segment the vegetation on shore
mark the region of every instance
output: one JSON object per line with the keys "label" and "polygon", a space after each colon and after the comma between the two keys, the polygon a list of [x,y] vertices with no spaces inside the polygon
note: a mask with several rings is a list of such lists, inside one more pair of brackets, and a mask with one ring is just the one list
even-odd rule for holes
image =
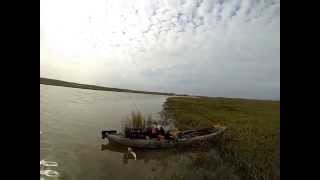
{"label": "vegetation on shore", "polygon": [[60,86],[73,88],[88,89],[92,90],[109,91],[121,92],[136,93],[147,94],[158,95],[177,96],[187,96],[185,95],[178,95],[174,93],[155,92],[143,91],[134,90],[126,89],[115,88],[105,87],[93,85],[89,85],[76,83],[63,81],[59,80],[45,78],[41,78],[40,76],[40,84],[56,86]]}
{"label": "vegetation on shore", "polygon": [[[279,101],[248,100],[242,99],[216,98],[200,97],[202,98],[178,97],[169,97],[165,103],[162,115],[168,119],[172,119],[176,127],[181,129],[185,129],[210,126],[214,124],[219,124],[227,126],[228,128],[222,137],[218,139],[215,145],[225,162],[229,163],[235,170],[238,175],[243,179],[280,179],[280,105]],[[209,166],[205,163],[211,163],[209,159],[203,161],[203,166]]]}
{"label": "vegetation on shore", "polygon": [[156,122],[153,120],[151,115],[147,116],[141,115],[143,114],[139,111],[132,111],[130,116],[127,117],[124,122],[124,126],[130,128],[142,128],[142,129],[147,127],[151,127],[152,123]]}

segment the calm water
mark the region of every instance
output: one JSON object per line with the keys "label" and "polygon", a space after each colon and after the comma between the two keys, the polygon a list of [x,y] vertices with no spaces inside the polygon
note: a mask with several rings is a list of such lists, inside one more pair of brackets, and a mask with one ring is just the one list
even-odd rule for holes
{"label": "calm water", "polygon": [[196,165],[201,162],[201,158],[204,153],[196,150],[185,150],[183,151],[174,149],[170,150],[134,150],[137,155],[137,160],[125,158],[126,152],[126,147],[109,144],[104,140],[101,139],[100,131],[106,128],[120,130],[122,119],[129,115],[137,107],[144,113],[153,115],[153,117],[157,118],[167,97],[163,96],[99,91],[40,85],[40,125],[42,134],[40,136],[40,159],[57,162],[59,167],[47,167],[46,169],[57,171],[60,175],[57,177],[51,177],[41,176],[42,179],[90,180],[102,180],[110,179],[114,180],[131,179],[135,180],[154,179],[203,179],[207,178],[224,179],[237,179],[223,163],[214,149],[206,153],[206,160],[210,160],[210,168],[201,168]]}

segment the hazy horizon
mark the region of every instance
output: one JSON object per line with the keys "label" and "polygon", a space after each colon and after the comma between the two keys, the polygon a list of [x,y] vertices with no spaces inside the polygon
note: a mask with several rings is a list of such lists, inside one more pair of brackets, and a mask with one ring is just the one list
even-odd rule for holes
{"label": "hazy horizon", "polygon": [[280,0],[261,1],[257,0],[203,0],[177,1],[173,0],[163,1],[142,0],[138,1],[77,0],[59,0],[53,1],[41,0],[40,31],[41,63],[40,77],[56,79],[66,81],[110,87],[150,91],[167,92],[218,97],[230,97],[280,100]]}

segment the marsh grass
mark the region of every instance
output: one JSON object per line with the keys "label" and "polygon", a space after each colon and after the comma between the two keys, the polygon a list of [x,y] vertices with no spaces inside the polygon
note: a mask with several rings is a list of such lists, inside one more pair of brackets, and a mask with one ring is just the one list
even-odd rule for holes
{"label": "marsh grass", "polygon": [[146,125],[146,118],[142,115],[140,111],[132,111],[130,115],[126,117],[123,123],[124,123],[125,127],[130,128],[144,128]]}
{"label": "marsh grass", "polygon": [[233,169],[230,169],[223,161],[215,149],[208,149],[184,147],[184,148],[179,149],[174,152],[175,155],[170,157],[160,159],[160,167],[164,167],[163,172],[173,170],[170,174],[163,175],[156,179],[167,180],[196,180],[194,179],[203,180],[239,180],[239,177],[235,175]]}
{"label": "marsh grass", "polygon": [[125,128],[133,128],[138,129],[151,127],[153,125],[151,124],[155,124],[159,123],[159,120],[155,120],[151,115],[144,115],[139,111],[132,111],[130,115],[125,118],[123,123]]}
{"label": "marsh grass", "polygon": [[[215,146],[221,155],[224,161],[231,164],[242,179],[280,179],[279,175],[280,169],[280,109],[280,102],[276,101],[268,101],[221,98],[211,98],[203,97],[199,98],[181,97],[169,97],[164,105],[163,117],[174,120],[175,126],[180,129],[188,129],[198,127],[207,127],[217,123],[228,127],[227,131],[219,138],[215,142]],[[195,161],[196,165],[204,167],[209,165],[205,157]]]}

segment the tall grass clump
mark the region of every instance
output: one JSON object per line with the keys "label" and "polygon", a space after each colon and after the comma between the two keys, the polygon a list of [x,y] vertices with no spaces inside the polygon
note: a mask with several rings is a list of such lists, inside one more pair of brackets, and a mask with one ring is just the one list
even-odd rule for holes
{"label": "tall grass clump", "polygon": [[128,128],[145,128],[146,124],[146,120],[145,118],[140,111],[132,111],[130,115],[131,116],[126,117],[125,123],[125,127]]}
{"label": "tall grass clump", "polygon": [[130,115],[129,116],[125,118],[124,125],[125,128],[129,128],[140,129],[151,127],[153,124],[157,124],[159,122],[154,119],[153,119],[151,115],[144,115],[139,111],[132,111]]}

